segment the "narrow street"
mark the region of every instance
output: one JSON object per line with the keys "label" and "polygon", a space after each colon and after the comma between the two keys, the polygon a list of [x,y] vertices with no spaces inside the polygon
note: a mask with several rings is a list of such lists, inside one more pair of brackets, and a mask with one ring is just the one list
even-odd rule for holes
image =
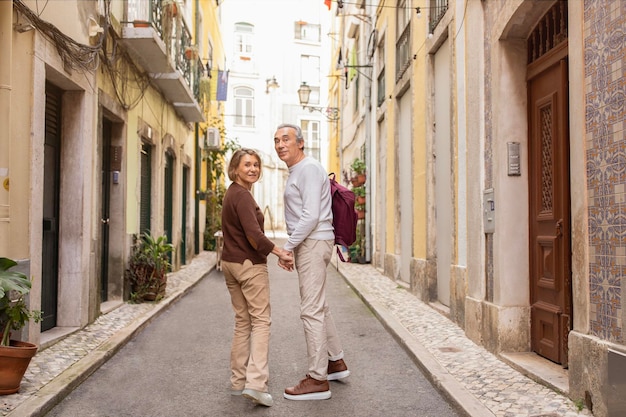
{"label": "narrow street", "polygon": [[426,379],[409,357],[334,269],[329,268],[328,296],[338,329],[342,335],[347,364],[352,373],[344,382],[331,382],[332,399],[324,401],[289,401],[282,397],[283,389],[297,382],[306,374],[305,343],[299,316],[297,275],[286,272],[276,266],[276,257],[269,257],[273,312],[270,367],[270,390],[275,402],[272,408],[256,406],[244,398],[231,396],[229,392],[229,352],[233,320],[229,297],[220,272],[214,270],[183,298],[158,317],[85,382],[48,413],[49,417],[78,416],[240,416],[250,414],[269,416],[390,416],[443,417],[460,415]]}

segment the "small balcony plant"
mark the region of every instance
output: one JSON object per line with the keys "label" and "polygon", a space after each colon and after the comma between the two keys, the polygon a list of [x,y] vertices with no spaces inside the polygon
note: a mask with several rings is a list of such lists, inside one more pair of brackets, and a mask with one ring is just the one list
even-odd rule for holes
{"label": "small balcony plant", "polygon": [[365,186],[361,185],[362,186],[353,187],[352,190],[354,192],[356,199],[356,203],[362,205],[364,205],[366,201],[366,191]]}
{"label": "small balcony plant", "polygon": [[352,162],[350,167],[353,173],[353,176],[351,180],[353,186],[360,186],[364,184],[366,180],[366,165],[363,160],[359,158],[355,158]]}

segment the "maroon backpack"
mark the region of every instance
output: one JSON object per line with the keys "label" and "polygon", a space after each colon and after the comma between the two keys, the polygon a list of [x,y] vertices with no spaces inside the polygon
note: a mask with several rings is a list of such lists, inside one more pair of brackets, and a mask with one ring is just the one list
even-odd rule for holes
{"label": "maroon backpack", "polygon": [[[355,209],[355,193],[335,180],[335,173],[330,173],[329,177],[332,203],[333,223],[335,238],[335,244],[343,246],[347,248],[356,241],[356,231],[358,218]],[[338,255],[343,262],[346,262],[339,248],[337,248]]]}

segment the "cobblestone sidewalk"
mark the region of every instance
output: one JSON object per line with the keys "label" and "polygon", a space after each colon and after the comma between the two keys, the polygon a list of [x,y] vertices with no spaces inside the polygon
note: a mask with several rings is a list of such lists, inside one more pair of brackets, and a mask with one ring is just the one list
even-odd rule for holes
{"label": "cobblestone sidewalk", "polygon": [[415,359],[427,368],[436,384],[453,396],[458,396],[457,401],[472,416],[533,417],[548,416],[559,417],[592,416],[587,409],[579,410],[576,404],[568,398],[530,379],[466,337],[462,329],[438,312],[383,275],[371,265],[340,263],[338,270],[361,297],[396,336],[400,338],[413,354]]}

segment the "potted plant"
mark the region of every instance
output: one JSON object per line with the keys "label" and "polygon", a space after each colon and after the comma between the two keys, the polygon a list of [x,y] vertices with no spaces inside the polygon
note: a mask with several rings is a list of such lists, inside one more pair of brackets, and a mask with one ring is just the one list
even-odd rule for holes
{"label": "potted plant", "polygon": [[195,60],[198,58],[198,48],[195,46],[187,46],[184,51],[184,55],[186,59],[190,61]]}
{"label": "potted plant", "polygon": [[359,244],[355,243],[348,248],[349,254],[349,258],[351,263],[357,263],[359,258],[361,254],[361,249]]}
{"label": "potted plant", "polygon": [[366,180],[366,165],[363,160],[359,158],[355,158],[351,164],[351,168],[354,175],[351,181],[354,186],[360,186],[364,184]]}
{"label": "potted plant", "polygon": [[131,301],[135,302],[150,301],[159,301],[165,294],[167,279],[167,273],[170,269],[171,265],[169,255],[174,249],[173,245],[167,241],[167,237],[165,235],[155,238],[148,231],[139,237],[135,237],[128,268],[126,271],[126,276],[131,285]]}
{"label": "potted plant", "polygon": [[364,219],[365,217],[365,204],[356,203],[355,205],[355,209],[357,213],[357,218],[360,219]]}
{"label": "potted plant", "polygon": [[137,19],[132,22],[133,23],[133,27],[140,28],[144,28],[152,26],[150,22],[146,20],[141,20]]}
{"label": "potted plant", "polygon": [[18,264],[13,260],[2,257],[0,261],[0,329],[1,333],[0,348],[0,395],[12,394],[18,392],[22,379],[30,361],[37,351],[37,345],[26,342],[11,340],[11,331],[20,331],[31,318],[36,322],[41,321],[41,311],[31,311],[26,304],[25,297],[31,290],[31,282],[24,273],[9,270]]}
{"label": "potted plant", "polygon": [[352,191],[354,192],[356,199],[356,203],[362,205],[364,205],[366,201],[366,190],[365,188],[362,184],[361,186],[353,187]]}

